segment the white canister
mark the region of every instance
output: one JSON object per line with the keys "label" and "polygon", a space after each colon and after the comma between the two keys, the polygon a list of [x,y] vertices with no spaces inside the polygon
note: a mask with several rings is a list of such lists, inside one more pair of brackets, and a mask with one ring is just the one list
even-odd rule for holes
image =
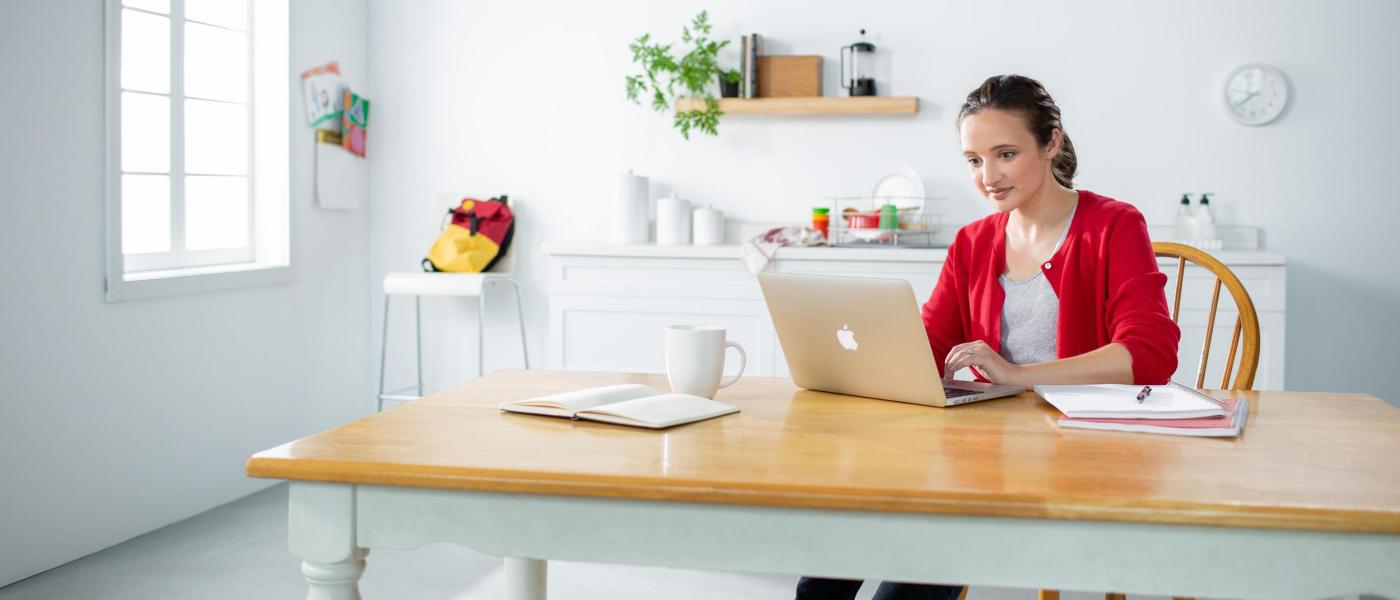
{"label": "white canister", "polygon": [[669,197],[658,199],[657,204],[657,244],[665,246],[676,245],[686,245],[690,243],[691,229],[691,210],[690,203],[672,193]]}
{"label": "white canister", "polygon": [[724,241],[724,211],[708,206],[704,206],[693,210],[692,221],[693,244],[697,246],[709,246],[722,245]]}
{"label": "white canister", "polygon": [[635,175],[630,171],[617,176],[615,184],[615,195],[610,216],[611,224],[608,240],[615,243],[646,243],[649,237],[649,209],[650,187],[648,177]]}

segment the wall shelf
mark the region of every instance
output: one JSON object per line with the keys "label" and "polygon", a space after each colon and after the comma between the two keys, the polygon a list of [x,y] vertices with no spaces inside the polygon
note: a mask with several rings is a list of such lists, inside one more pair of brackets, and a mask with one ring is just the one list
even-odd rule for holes
{"label": "wall shelf", "polygon": [[[908,114],[918,112],[918,98],[910,96],[895,97],[868,96],[864,97],[788,97],[743,99],[739,98],[718,98],[720,109],[727,115],[748,114]],[[685,112],[703,109],[703,100],[683,99],[676,101],[675,112]]]}

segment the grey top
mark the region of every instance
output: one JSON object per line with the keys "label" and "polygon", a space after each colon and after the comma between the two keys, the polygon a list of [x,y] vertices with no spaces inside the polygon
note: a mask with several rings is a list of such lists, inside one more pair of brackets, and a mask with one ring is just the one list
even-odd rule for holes
{"label": "grey top", "polygon": [[[1005,293],[1001,322],[1001,335],[1000,354],[1012,364],[1028,364],[1048,361],[1057,359],[1057,332],[1059,300],[1042,270],[1037,270],[1036,274],[1026,280],[1017,282],[1003,274],[998,278]],[[1077,202],[1051,255],[1057,252],[1067,237],[1077,208]]]}

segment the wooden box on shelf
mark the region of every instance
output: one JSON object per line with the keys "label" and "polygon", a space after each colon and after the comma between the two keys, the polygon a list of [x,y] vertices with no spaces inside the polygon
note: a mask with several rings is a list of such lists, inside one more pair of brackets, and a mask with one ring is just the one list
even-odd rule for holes
{"label": "wooden box on shelf", "polygon": [[817,55],[795,55],[791,56],[758,56],[757,76],[758,80],[757,92],[759,97],[812,97],[821,96],[821,71],[822,57]]}

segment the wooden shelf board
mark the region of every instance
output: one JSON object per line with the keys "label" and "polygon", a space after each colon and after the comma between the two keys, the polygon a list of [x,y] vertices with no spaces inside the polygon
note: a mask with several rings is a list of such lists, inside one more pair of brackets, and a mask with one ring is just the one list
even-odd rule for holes
{"label": "wooden shelf board", "polygon": [[[743,114],[905,114],[918,112],[918,97],[891,97],[869,96],[865,97],[789,97],[744,99],[738,98],[723,98],[718,100],[721,109],[726,115]],[[703,109],[703,100],[683,99],[676,102],[675,111],[681,112]]]}

